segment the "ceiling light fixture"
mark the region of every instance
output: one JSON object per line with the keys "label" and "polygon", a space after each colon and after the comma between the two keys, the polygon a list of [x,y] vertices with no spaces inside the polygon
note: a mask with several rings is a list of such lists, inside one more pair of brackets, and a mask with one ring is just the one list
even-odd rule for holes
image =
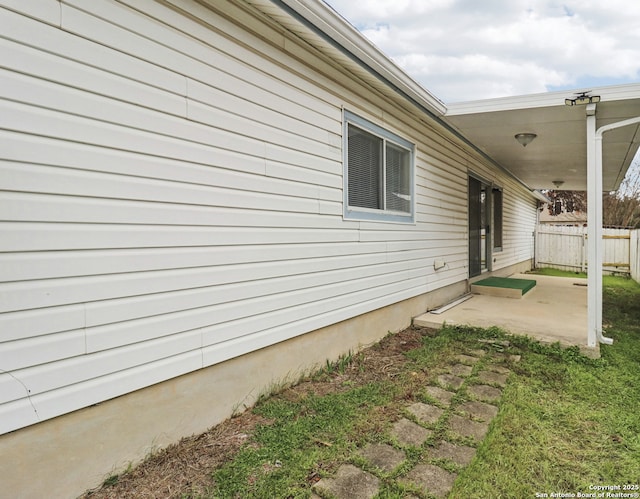
{"label": "ceiling light fixture", "polygon": [[556,188],[560,188],[565,182],[562,180],[555,180],[551,182],[553,183],[553,184]]}
{"label": "ceiling light fixture", "polygon": [[524,147],[525,147],[534,140],[537,136],[535,133],[519,133],[514,136],[517,141]]}

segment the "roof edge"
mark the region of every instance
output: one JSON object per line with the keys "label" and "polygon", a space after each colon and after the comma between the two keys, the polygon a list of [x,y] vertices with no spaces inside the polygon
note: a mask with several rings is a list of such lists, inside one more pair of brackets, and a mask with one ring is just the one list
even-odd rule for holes
{"label": "roof edge", "polygon": [[295,15],[302,22],[313,28],[335,46],[364,67],[376,74],[413,101],[437,116],[443,116],[447,109],[445,104],[417,82],[385,54],[364,36],[351,24],[328,4],[321,0],[270,0],[275,4],[279,5]]}
{"label": "roof edge", "polygon": [[588,89],[571,89],[533,94],[504,97],[454,103],[448,104],[445,116],[451,116],[487,112],[502,111],[557,106],[564,105],[564,99],[585,91],[593,95],[600,95],[602,103],[640,97],[640,83],[625,84],[599,87],[592,87]]}
{"label": "roof edge", "polygon": [[274,4],[343,53],[389,86],[432,118],[441,126],[475,151],[491,164],[521,185],[536,199],[531,187],[480,149],[446,120],[447,106],[418,83],[370,41],[363,36],[356,28],[331,7],[322,0],[257,0]]}

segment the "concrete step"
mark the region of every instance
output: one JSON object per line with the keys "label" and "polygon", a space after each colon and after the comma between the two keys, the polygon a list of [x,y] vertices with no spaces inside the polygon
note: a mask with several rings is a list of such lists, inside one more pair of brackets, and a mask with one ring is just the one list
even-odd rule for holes
{"label": "concrete step", "polygon": [[471,285],[471,292],[474,294],[480,294],[487,295],[510,298],[522,298],[526,293],[535,288],[536,284],[536,280],[526,279],[520,279],[496,277],[491,277],[475,282]]}

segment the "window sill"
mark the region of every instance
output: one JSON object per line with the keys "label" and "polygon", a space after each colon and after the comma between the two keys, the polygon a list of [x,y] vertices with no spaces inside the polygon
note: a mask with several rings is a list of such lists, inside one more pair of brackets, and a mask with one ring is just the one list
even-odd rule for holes
{"label": "window sill", "polygon": [[410,214],[404,215],[395,213],[370,211],[348,210],[343,216],[344,220],[355,221],[364,221],[373,222],[390,223],[410,225],[415,225],[415,217]]}

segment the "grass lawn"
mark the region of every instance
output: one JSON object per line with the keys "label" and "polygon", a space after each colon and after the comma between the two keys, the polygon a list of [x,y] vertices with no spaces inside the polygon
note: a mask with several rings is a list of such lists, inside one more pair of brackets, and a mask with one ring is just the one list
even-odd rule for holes
{"label": "grass lawn", "polygon": [[552,268],[538,268],[528,273],[534,274],[559,277],[588,278],[586,272],[576,272],[568,271]]}
{"label": "grass lawn", "polygon": [[601,347],[602,358],[594,361],[578,356],[575,351],[541,346],[522,339],[513,339],[524,354],[503,394],[499,415],[494,422],[492,430],[478,451],[477,459],[460,476],[454,489],[453,497],[535,497],[535,493],[593,493],[592,485],[640,484],[640,286],[630,279],[605,277],[603,310],[605,322],[609,324],[606,334],[614,338],[614,345]]}
{"label": "grass lawn", "polygon": [[[341,464],[351,463],[377,476],[382,484],[377,498],[426,497],[395,480],[418,463],[430,463],[428,448],[443,437],[451,439],[446,425],[432,427],[433,434],[422,447],[408,448],[406,462],[391,473],[373,469],[357,453],[366,443],[381,442],[396,446],[388,430],[413,401],[434,402],[424,389],[461,353],[480,348],[521,355],[521,362],[508,364],[511,373],[499,404],[499,411],[482,443],[458,442],[478,447],[473,461],[465,468],[435,462],[459,474],[449,498],[509,498],[552,497],[551,493],[593,493],[592,486],[640,484],[640,285],[622,278],[605,278],[603,307],[607,334],[615,339],[613,346],[602,346],[602,359],[594,360],[581,356],[577,348],[563,349],[556,345],[545,346],[523,337],[510,336],[500,330],[463,327],[445,327],[432,337],[427,330],[410,329],[388,337],[375,346],[331,364],[294,386],[266,396],[252,409],[203,435],[184,441],[148,459],[144,464],[121,476],[110,477],[108,486],[89,494],[93,497],[311,498],[311,487],[322,477],[331,476]],[[226,432],[235,435],[234,445],[215,446]],[[485,338],[508,340],[508,345],[480,343]],[[206,461],[206,453],[224,454],[224,460]],[[487,355],[474,368],[472,378],[488,359]],[[200,474],[188,475],[189,469],[202,468]],[[460,402],[466,398],[464,389],[456,394]]]}

